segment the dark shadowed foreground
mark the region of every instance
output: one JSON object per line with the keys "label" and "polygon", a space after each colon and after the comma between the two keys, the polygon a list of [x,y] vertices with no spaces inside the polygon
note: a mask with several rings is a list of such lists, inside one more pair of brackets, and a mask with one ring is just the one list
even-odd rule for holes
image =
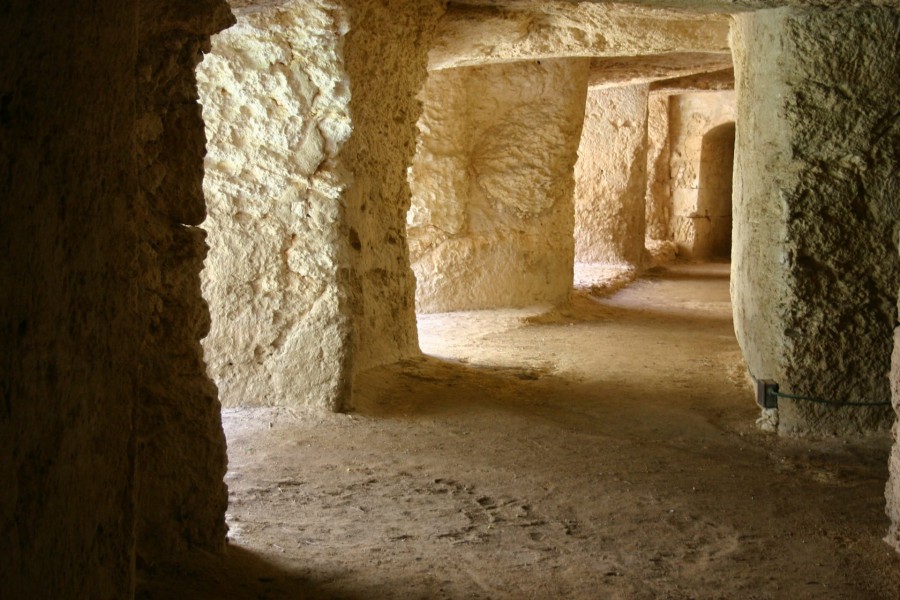
{"label": "dark shadowed foreground", "polygon": [[887,528],[883,496],[890,440],[885,436],[856,441],[787,439],[760,432],[753,423],[757,415],[732,330],[727,265],[679,266],[651,275],[604,300],[577,294],[570,309],[545,315],[526,310],[428,315],[419,318],[424,359],[366,374],[357,382],[356,410],[351,414],[312,418],[283,409],[231,409],[224,412],[229,444],[230,548],[225,560],[210,557],[178,572],[145,573],[140,599],[422,598],[801,598],[884,599],[900,597],[900,559],[881,539]]}

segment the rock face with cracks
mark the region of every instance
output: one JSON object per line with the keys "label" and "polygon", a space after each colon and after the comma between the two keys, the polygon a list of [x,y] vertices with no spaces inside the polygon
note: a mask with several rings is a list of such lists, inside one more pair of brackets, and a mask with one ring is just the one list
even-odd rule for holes
{"label": "rock face with cracks", "polygon": [[0,443],[0,528],[5,544],[0,569],[0,598],[130,598],[134,592],[134,567],[173,558],[188,549],[219,550],[225,545],[225,446],[215,388],[206,376],[199,341],[210,322],[199,288],[199,272],[206,247],[198,226],[205,214],[201,187],[203,135],[193,71],[211,33],[231,23],[227,6],[217,1],[96,1],[89,12],[78,6],[32,3],[6,7],[0,25],[0,193],[0,239],[10,258],[0,268],[0,328],[5,346],[1,363]]}
{"label": "rock face with cracks", "polygon": [[735,109],[733,92],[716,92],[672,96],[670,104],[670,166],[673,220],[671,226],[680,257],[696,259],[725,258],[730,255],[732,220],[731,207]]}
{"label": "rock face with cracks", "polygon": [[427,51],[432,45],[433,31],[443,11],[443,3],[437,0],[348,0],[350,27],[345,46],[345,62],[352,89],[351,112],[353,120],[353,133],[341,155],[341,160],[353,174],[353,182],[344,197],[349,217],[348,235],[352,252],[354,284],[353,306],[355,343],[354,370],[358,371],[397,361],[419,354],[415,314],[415,281],[405,238],[406,216],[410,206],[410,191],[407,173],[415,151],[418,120],[423,109],[417,96],[427,77]]}
{"label": "rock face with cracks", "polygon": [[[896,11],[870,8],[826,11],[781,9],[737,17],[734,36],[738,111],[732,292],[738,338],[753,377],[774,379],[784,392],[839,401],[885,401],[890,396],[888,378],[900,265],[896,253],[895,230],[898,219],[897,155],[900,133],[895,125],[900,67],[895,47],[900,15]],[[837,407],[780,399],[778,430],[787,433],[850,433],[886,427],[893,415],[887,407]]]}
{"label": "rock face with cracks", "polygon": [[[0,595],[4,598],[127,598],[134,586],[134,440],[132,431],[143,326],[137,306],[141,282],[138,270],[138,232],[131,205],[138,191],[133,137],[136,93],[134,70],[138,48],[133,26],[138,16],[137,1],[99,1],[89,13],[73,3],[48,8],[26,3],[5,6],[0,26],[0,96],[3,105],[0,121],[0,236],[6,257],[0,264],[0,337],[4,352],[0,365],[0,531],[4,542],[0,564]],[[108,26],[117,22],[133,24],[131,28]],[[95,136],[98,131],[109,132],[101,142]]]}
{"label": "rock face with cracks", "polygon": [[430,33],[442,10],[439,2],[293,1],[238,9],[239,25],[216,37],[212,53],[199,69],[211,152],[207,159],[206,189],[210,205],[209,229],[212,248],[204,277],[204,290],[213,314],[213,330],[204,343],[211,374],[218,384],[224,405],[280,405],[333,410],[349,405],[354,371],[399,360],[417,353],[412,277],[403,227],[410,197],[406,174],[412,153],[420,107],[415,97],[426,75],[426,54]]}
{"label": "rock face with cracks", "polygon": [[335,407],[346,386],[351,345],[351,318],[348,300],[349,251],[346,239],[346,213],[341,198],[350,176],[336,158],[351,132],[349,86],[343,66],[343,37],[348,25],[344,12],[335,3],[291,1],[268,10],[238,10],[238,25],[214,37],[212,50],[198,70],[209,151],[206,160],[205,189],[210,213],[203,226],[208,230],[211,249],[203,276],[203,291],[210,304],[213,326],[204,343],[210,374],[217,383],[223,405],[279,405]]}
{"label": "rock face with cracks", "polygon": [[589,93],[584,116],[585,122],[575,170],[575,261],[584,263],[597,262],[640,266],[643,259],[645,230],[645,204],[647,173],[647,113],[648,91],[647,84],[617,88],[592,88]]}
{"label": "rock face with cracks", "polygon": [[140,247],[145,279],[140,299],[149,326],[144,336],[141,399],[135,412],[137,467],[136,471],[137,555],[143,565],[165,560],[192,547],[216,552],[224,548],[227,490],[223,482],[227,460],[216,389],[206,373],[200,340],[209,331],[209,312],[200,292],[200,270],[207,250],[204,231],[198,227],[205,217],[205,202],[200,177],[204,152],[203,123],[197,97],[195,69],[209,43],[209,36],[233,22],[225,2],[209,0],[188,7],[169,0],[142,4],[139,31],[136,143],[139,170],[142,243]]}
{"label": "rock face with cracks", "polygon": [[665,94],[650,94],[648,101],[648,143],[646,199],[646,238],[650,240],[667,241],[671,239],[670,221],[671,217],[671,191],[669,169],[670,152],[669,123],[669,96]]}
{"label": "rock face with cracks", "polygon": [[425,111],[419,123],[420,136],[410,176],[414,200],[408,216],[409,243],[417,285],[417,307],[422,313],[565,302],[572,282],[572,235],[573,169],[583,114],[589,61],[576,59],[526,62],[431,72],[422,95]]}

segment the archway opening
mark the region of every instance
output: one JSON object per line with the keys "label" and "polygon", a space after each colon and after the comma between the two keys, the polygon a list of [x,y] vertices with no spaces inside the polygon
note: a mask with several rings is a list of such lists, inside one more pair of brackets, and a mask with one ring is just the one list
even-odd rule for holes
{"label": "archway opening", "polygon": [[705,247],[696,250],[697,254],[713,259],[729,259],[731,251],[732,225],[732,202],[735,135],[735,122],[730,122],[715,127],[705,134],[702,139],[698,202],[698,212],[706,216],[709,230],[705,237]]}
{"label": "archway opening", "polygon": [[671,175],[673,215],[672,230],[679,257],[692,261],[729,260],[732,222],[731,208],[732,175],[734,160],[734,141],[737,110],[735,94],[731,91],[683,93],[670,98],[670,128],[672,143]]}

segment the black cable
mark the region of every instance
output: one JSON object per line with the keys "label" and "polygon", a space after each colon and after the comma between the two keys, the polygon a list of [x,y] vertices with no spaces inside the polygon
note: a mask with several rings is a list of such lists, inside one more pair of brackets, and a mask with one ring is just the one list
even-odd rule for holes
{"label": "black cable", "polygon": [[773,390],[769,390],[767,395],[796,400],[801,400],[821,404],[839,406],[888,406],[892,405],[892,401],[870,402],[841,402],[828,400],[820,398],[797,395],[784,393]]}

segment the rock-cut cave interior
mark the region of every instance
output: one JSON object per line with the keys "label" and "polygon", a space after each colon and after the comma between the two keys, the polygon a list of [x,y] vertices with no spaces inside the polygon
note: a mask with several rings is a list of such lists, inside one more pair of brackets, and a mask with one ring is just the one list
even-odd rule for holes
{"label": "rock-cut cave interior", "polygon": [[0,4],[0,329],[0,599],[406,599],[897,599],[900,595],[900,339],[895,337],[900,269],[900,2],[896,0],[105,0],[63,3],[40,0]]}

